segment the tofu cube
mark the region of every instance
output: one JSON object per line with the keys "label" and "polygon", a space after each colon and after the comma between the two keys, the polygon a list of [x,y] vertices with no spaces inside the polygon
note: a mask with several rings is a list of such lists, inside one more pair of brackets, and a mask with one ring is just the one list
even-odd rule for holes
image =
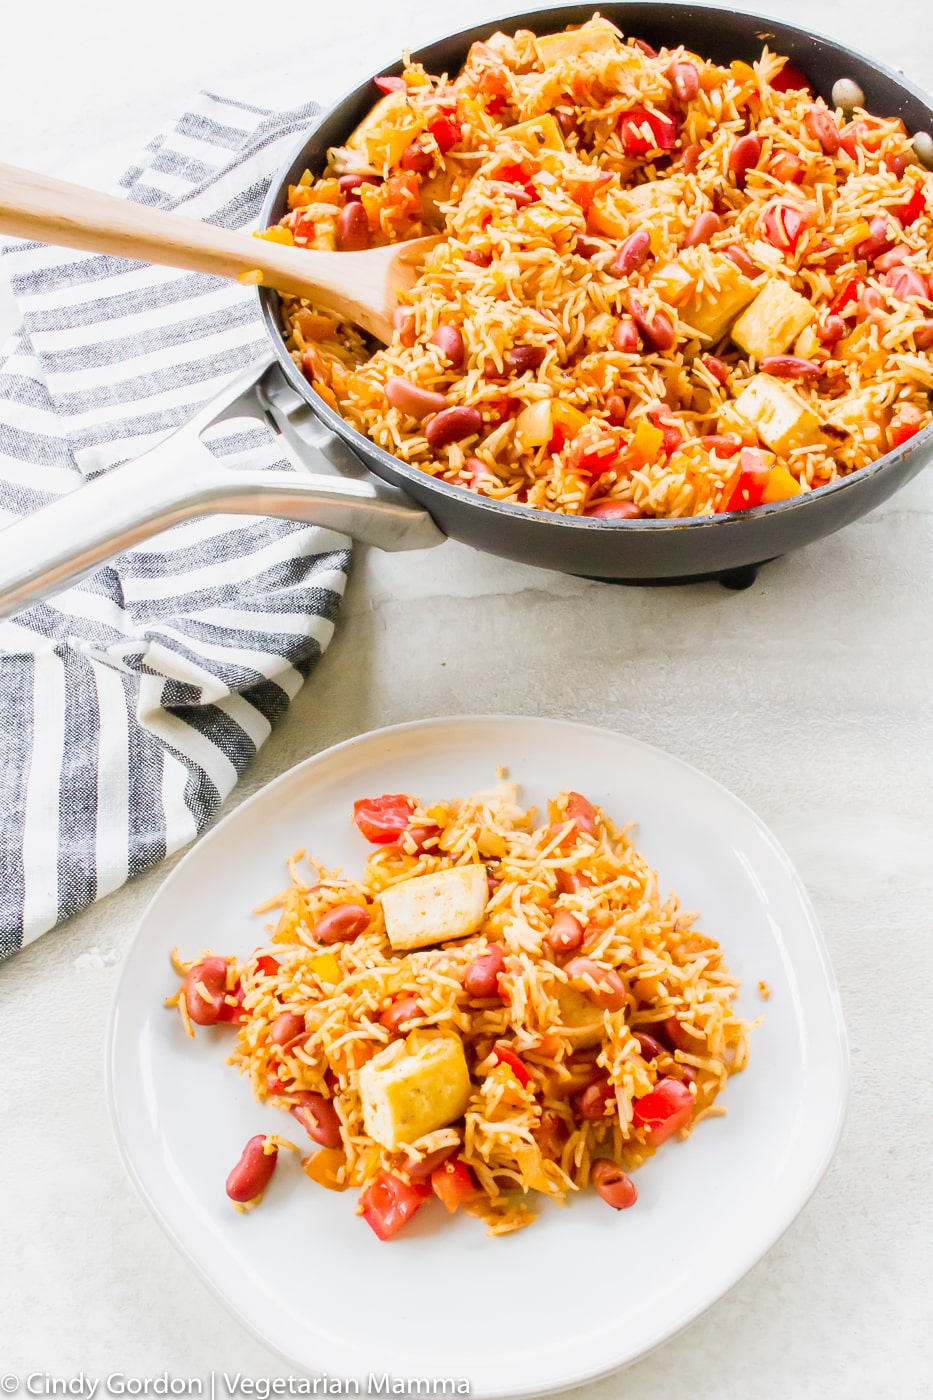
{"label": "tofu cube", "polygon": [[765,374],[757,374],[732,404],[733,412],[755,429],[761,439],[773,452],[782,455],[797,447],[820,443],[822,439],[820,419],[794,389],[775,377]]}
{"label": "tofu cube", "polygon": [[737,316],[756,296],[756,285],[747,277],[726,257],[713,254],[713,261],[720,290],[705,289],[701,294],[693,295],[682,307],[679,313],[680,319],[709,342],[715,342],[725,334]]}
{"label": "tofu cube", "polygon": [[471,1093],[471,1081],[462,1043],[459,1037],[441,1032],[416,1031],[404,1041],[395,1041],[377,1054],[359,1070],[359,1084],[365,1130],[374,1140],[390,1150],[410,1143],[455,1121],[465,1112]]}
{"label": "tofu cube", "polygon": [[562,1027],[581,1033],[575,1036],[574,1043],[581,1048],[592,1047],[601,1041],[604,1030],[603,1012],[582,991],[565,983],[559,983],[553,991],[559,1006]]}
{"label": "tofu cube", "polygon": [[503,130],[501,134],[501,138],[509,138],[536,154],[543,148],[561,152],[566,149],[557,123],[551,112],[542,115]]}
{"label": "tofu cube", "polygon": [[565,59],[578,58],[588,53],[613,51],[619,48],[619,31],[608,21],[599,17],[595,17],[577,29],[539,37],[533,43],[539,61],[545,68]]}
{"label": "tofu cube", "polygon": [[467,936],[475,932],[482,923],[488,898],[488,885],[485,867],[480,864],[452,868],[399,883],[384,891],[381,898],[387,934],[393,950],[409,950]]}
{"label": "tofu cube", "polygon": [[804,329],[814,318],[816,313],[811,303],[781,279],[771,279],[734,324],[731,334],[733,341],[749,355],[758,358],[785,353]]}
{"label": "tofu cube", "polygon": [[346,143],[347,149],[365,157],[375,170],[381,170],[386,162],[395,165],[410,142],[416,138],[424,127],[424,120],[410,104],[406,89],[390,91],[381,98],[354,131]]}

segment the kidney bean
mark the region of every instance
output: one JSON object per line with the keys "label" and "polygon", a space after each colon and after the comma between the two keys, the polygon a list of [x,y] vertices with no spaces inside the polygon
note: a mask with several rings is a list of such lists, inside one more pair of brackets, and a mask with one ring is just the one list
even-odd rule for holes
{"label": "kidney bean", "polygon": [[616,971],[606,967],[587,957],[578,957],[570,960],[564,967],[570,981],[581,981],[585,978],[597,984],[595,991],[588,985],[582,988],[587,996],[602,1008],[614,1011],[622,1009],[627,1003],[627,991],[624,983]]}
{"label": "kidney bean", "polygon": [[409,348],[415,344],[416,335],[415,314],[412,308],[399,306],[393,313],[393,327],[399,334],[400,343]]}
{"label": "kidney bean", "polygon": [[927,298],[929,294],[926,281],[916,269],[911,267],[900,266],[889,270],[884,274],[883,282],[897,300],[904,300],[914,297]]}
{"label": "kidney bean", "polygon": [[649,317],[638,301],[633,297],[628,305],[636,325],[644,338],[654,349],[662,353],[672,348],[676,342],[676,332],[671,318],[664,312],[660,311]]}
{"label": "kidney bean", "polygon": [[862,322],[868,319],[874,312],[884,307],[884,297],[880,289],[869,286],[864,288],[859,299],[857,311],[857,321]]}
{"label": "kidney bean", "polygon": [[586,518],[617,519],[638,519],[645,518],[644,513],[633,501],[614,500],[601,502],[597,504],[586,508],[583,513]]}
{"label": "kidney bean", "polygon": [[807,113],[804,119],[804,125],[809,135],[820,144],[825,153],[833,156],[839,149],[839,132],[833,116],[824,105],[814,105]]}
{"label": "kidney bean", "polygon": [[505,968],[505,956],[500,944],[490,944],[485,952],[473,959],[466,969],[463,985],[468,997],[476,999],[489,999],[499,995],[498,978]]}
{"label": "kidney bean", "polygon": [[836,314],[831,314],[816,326],[816,335],[822,344],[828,346],[834,345],[846,335],[847,327],[843,318]]}
{"label": "kidney bean", "polygon": [[[410,826],[400,835],[399,842],[404,838],[403,849],[409,852],[413,846],[415,853],[421,853],[439,835],[440,829],[437,825],[423,825],[421,826]],[[477,459],[469,459],[473,462]]]}
{"label": "kidney bean", "polygon": [[912,161],[910,153],[887,154],[884,159],[884,165],[898,179],[902,178],[905,170]]}
{"label": "kidney bean", "polygon": [[555,914],[551,927],[545,936],[545,941],[552,950],[558,953],[569,953],[577,951],[584,941],[584,928],[575,916],[569,910],[559,909]]}
{"label": "kidney bean", "polygon": [[690,144],[685,149],[681,161],[681,167],[684,173],[691,174],[695,172],[702,152],[702,147],[698,144]]}
{"label": "kidney bean", "polygon": [[386,397],[390,405],[419,420],[443,410],[447,404],[446,396],[422,388],[401,377],[390,377],[386,384]]}
{"label": "kidney bean", "polygon": [[399,1034],[403,1025],[422,1015],[423,1011],[418,1001],[413,997],[408,996],[400,999],[392,1003],[379,1017],[379,1023],[393,1034]]}
{"label": "kidney bean", "polygon": [[637,1031],[633,1034],[639,1044],[642,1055],[646,1060],[653,1060],[667,1052],[664,1047],[658,1039],[646,1032]]}
{"label": "kidney bean", "polygon": [[726,385],[728,378],[729,368],[722,360],[715,356],[711,355],[704,355],[702,358],[702,363],[714,379],[721,385]]}
{"label": "kidney bean", "polygon": [[645,41],[634,37],[629,40],[630,45],[637,49],[649,58],[656,58],[658,55],[656,50]]}
{"label": "kidney bean", "polygon": [[691,247],[708,243],[713,235],[721,229],[722,221],[719,215],[712,211],[705,211],[697,216],[684,238],[684,246]]}
{"label": "kidney bean", "polygon": [[673,63],[668,71],[668,76],[676,96],[680,102],[686,103],[692,101],[699,93],[699,74],[695,65],[688,61]]}
{"label": "kidney bean", "polygon": [[399,162],[400,167],[406,170],[424,174],[432,170],[434,163],[434,155],[425,150],[420,140],[416,139],[409,144],[402,153]]}
{"label": "kidney bean", "polygon": [[462,336],[459,330],[449,325],[440,325],[431,337],[431,343],[438,347],[451,366],[458,369],[462,364],[464,357],[464,345]]}
{"label": "kidney bean", "polygon": [[628,236],[619,247],[611,266],[612,274],[617,277],[628,276],[643,265],[651,252],[650,234],[643,228]]}
{"label": "kidney bean", "polygon": [[565,110],[558,110],[555,115],[560,129],[563,136],[567,137],[577,129],[577,124],[576,119],[572,112]]}
{"label": "kidney bean", "polygon": [[684,1051],[696,1048],[696,1038],[687,1031],[680,1020],[675,1016],[670,1016],[662,1023],[664,1036],[674,1048]]}
{"label": "kidney bean", "polygon": [[604,1117],[611,1103],[615,1104],[615,1089],[607,1078],[601,1078],[589,1085],[575,1100],[575,1104],[580,1117],[591,1120],[597,1120]]}
{"label": "kidney bean", "polygon": [[905,263],[909,256],[909,250],[901,247],[895,247],[879,255],[874,261],[876,271],[886,272]]}
{"label": "kidney bean", "polygon": [[614,348],[622,353],[630,354],[637,353],[640,343],[637,329],[633,321],[627,317],[623,317],[618,322],[614,330],[612,338],[612,344]]}
{"label": "kidney bean", "polygon": [[725,256],[747,277],[754,278],[758,276],[761,270],[748,254],[738,245],[731,245],[723,250]]}
{"label": "kidney bean", "polygon": [[349,903],[335,907],[323,916],[313,930],[314,936],[318,941],[328,944],[351,940],[361,934],[370,923],[370,914],[367,908],[361,905]]}
{"label": "kidney bean", "polygon": [[369,247],[369,226],[367,214],[362,204],[358,201],[351,201],[346,204],[338,216],[336,227],[336,244],[339,251],[360,251]]}
{"label": "kidney bean", "polygon": [[532,1131],[540,1149],[545,1156],[558,1159],[569,1134],[568,1124],[562,1116],[553,1110],[545,1108],[541,1113],[538,1128]]}
{"label": "kidney bean", "polygon": [[253,1201],[262,1194],[272,1177],[278,1157],[278,1148],[269,1153],[264,1152],[265,1134],[258,1134],[248,1141],[236,1165],[229,1174],[226,1181],[226,1193],[231,1200],[243,1204]]}
{"label": "kidney bean", "polygon": [[679,1063],[678,1068],[680,1073],[680,1077],[683,1082],[688,1085],[693,1084],[696,1080],[696,1071],[693,1066]]}
{"label": "kidney bean", "polygon": [[[227,961],[219,957],[208,957],[192,967],[186,975],[184,986],[184,996],[188,1015],[191,1021],[199,1025],[212,1025],[217,1023],[225,1005]],[[200,982],[211,998],[206,1000],[198,988]]]}
{"label": "kidney bean", "polygon": [[517,345],[506,351],[503,358],[505,367],[511,374],[519,374],[538,368],[545,358],[547,352],[545,347],[528,345]]}
{"label": "kidney bean", "polygon": [[603,1200],[614,1209],[619,1210],[631,1207],[637,1201],[637,1190],[633,1181],[620,1167],[607,1159],[601,1159],[593,1163],[591,1177],[595,1188]]}
{"label": "kidney bean", "polygon": [[418,1161],[406,1163],[405,1170],[412,1181],[426,1180],[434,1170],[459,1152],[461,1144],[457,1142],[435,1150]]}
{"label": "kidney bean", "polygon": [[627,405],[625,399],[618,395],[611,395],[606,403],[606,408],[608,420],[613,426],[623,426],[627,418]]}
{"label": "kidney bean", "polygon": [[727,458],[733,457],[738,454],[742,447],[742,440],[735,435],[727,434],[707,434],[700,440],[708,452]]}
{"label": "kidney bean", "polygon": [[382,177],[374,175],[345,175],[338,178],[338,186],[348,200],[360,198],[359,193],[363,185],[367,184],[378,185],[382,183]]}
{"label": "kidney bean", "polygon": [[889,230],[889,220],[887,216],[880,215],[872,218],[869,222],[870,236],[855,247],[855,257],[871,262],[880,254],[887,250],[891,246],[893,239]]}
{"label": "kidney bean", "polygon": [[293,1012],[285,1011],[276,1017],[271,1027],[270,1034],[271,1043],[281,1046],[285,1046],[305,1030],[305,1021],[303,1016]]}
{"label": "kidney bean", "polygon": [[573,252],[589,261],[600,249],[598,244],[591,240],[583,237],[577,237],[575,242]]}
{"label": "kidney bean", "polygon": [[597,831],[597,819],[596,810],[592,803],[581,794],[575,791],[569,791],[566,809],[566,818],[573,822],[579,831],[591,835],[595,835]]}
{"label": "kidney bean", "polygon": [[728,162],[728,169],[735,179],[736,184],[741,188],[745,185],[748,171],[757,165],[761,157],[762,143],[757,133],[748,133],[735,140],[730,151]]}
{"label": "kidney bean", "polygon": [[927,349],[933,347],[933,319],[927,317],[919,328],[914,331],[914,341],[917,349]]}
{"label": "kidney bean", "polygon": [[432,416],[425,426],[425,434],[430,448],[437,450],[451,443],[456,442],[479,432],[482,426],[481,414],[476,408],[460,406],[446,408]]}
{"label": "kidney bean", "polygon": [[780,378],[804,379],[818,376],[822,371],[822,366],[814,361],[793,355],[774,355],[763,357],[760,362],[760,369],[764,372]]}
{"label": "kidney bean", "polygon": [[488,267],[491,263],[492,259],[492,255],[491,251],[484,251],[473,249],[466,249],[463,254],[463,259],[471,264],[483,267]]}
{"label": "kidney bean", "polygon": [[294,1095],[295,1102],[289,1110],[293,1116],[304,1127],[311,1139],[323,1147],[336,1148],[341,1147],[340,1119],[333,1101],[316,1092],[310,1091],[303,1091]]}

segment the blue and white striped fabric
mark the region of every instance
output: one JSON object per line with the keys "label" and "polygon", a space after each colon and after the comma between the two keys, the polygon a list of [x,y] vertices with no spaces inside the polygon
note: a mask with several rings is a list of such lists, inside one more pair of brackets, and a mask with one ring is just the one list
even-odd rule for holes
{"label": "blue and white striped fabric", "polygon": [[[187,843],[208,823],[330,639],[350,560],[346,537],[290,522],[215,516],[183,524],[135,549],[54,600],[0,625],[0,957],[6,956]],[[0,528],[150,447],[189,417],[231,374],[259,358],[265,343],[253,292],[217,279],[22,242],[6,250],[5,261],[23,324],[0,358]],[[121,181],[129,198],[233,228],[254,224],[268,181],[316,110],[312,105],[274,113],[203,93],[172,129],[149,145],[144,162]],[[212,430],[207,445],[232,463],[287,470],[271,431],[235,420]]]}

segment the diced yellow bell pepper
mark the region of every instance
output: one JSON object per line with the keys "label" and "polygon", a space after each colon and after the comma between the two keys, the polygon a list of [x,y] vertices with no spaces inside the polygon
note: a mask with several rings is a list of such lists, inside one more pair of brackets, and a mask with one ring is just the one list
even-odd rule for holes
{"label": "diced yellow bell pepper", "polygon": [[304,186],[309,186],[313,184],[315,178],[309,169],[305,168],[298,182],[299,185]]}
{"label": "diced yellow bell pepper", "polygon": [[558,425],[564,429],[567,437],[573,437],[588,421],[586,415],[574,406],[560,400],[544,399],[528,405],[515,418],[515,433],[523,447],[535,447],[547,444],[553,435],[554,427]]}
{"label": "diced yellow bell pepper", "polygon": [[579,28],[539,37],[534,41],[534,47],[539,61],[544,68],[566,59],[576,59],[585,54],[614,51],[619,48],[620,38],[619,31],[608,21],[599,16],[595,16]]}
{"label": "diced yellow bell pepper", "polygon": [[342,976],[340,965],[334,953],[330,952],[324,952],[314,957],[310,963],[310,968],[323,984],[336,984],[341,980]]}
{"label": "diced yellow bell pepper", "polygon": [[252,236],[268,241],[288,246],[294,246],[294,239],[291,230],[283,226],[277,225],[265,230],[255,230]]}
{"label": "diced yellow bell pepper", "polygon": [[505,129],[501,133],[501,138],[510,138],[525,147],[531,152],[536,154],[543,147],[556,151],[563,151],[565,147],[557,122],[550,112]]}
{"label": "diced yellow bell pepper", "polygon": [[596,232],[620,239],[627,237],[631,226],[631,214],[617,206],[612,196],[617,195],[618,191],[599,191],[591,204],[589,219]]}
{"label": "diced yellow bell pepper", "polygon": [[763,503],[770,503],[790,498],[802,492],[802,488],[800,484],[793,476],[788,469],[782,466],[775,466],[770,469],[768,480],[763,493],[762,499]]}
{"label": "diced yellow bell pepper", "polygon": [[639,466],[647,465],[656,459],[663,443],[664,437],[663,432],[649,423],[646,419],[642,419],[638,422],[629,450],[631,456],[636,459]]}
{"label": "diced yellow bell pepper", "polygon": [[501,1090],[501,1102],[508,1106],[515,1107],[525,1106],[527,1102],[527,1097],[519,1079],[511,1068],[506,1063],[498,1063],[489,1072],[488,1078],[498,1084]]}
{"label": "diced yellow bell pepper", "polygon": [[865,221],[859,221],[841,235],[839,241],[842,247],[846,249],[851,249],[867,239],[870,235],[871,231],[869,224]]}
{"label": "diced yellow bell pepper", "polygon": [[586,414],[573,405],[562,400],[551,400],[551,414],[552,424],[560,426],[565,429],[567,436],[575,436],[589,421]]}
{"label": "diced yellow bell pepper", "polygon": [[339,1192],[345,1189],[346,1183],[339,1180],[339,1173],[346,1164],[345,1154],[340,1149],[321,1148],[302,1160],[302,1168],[309,1177],[325,1188]]}

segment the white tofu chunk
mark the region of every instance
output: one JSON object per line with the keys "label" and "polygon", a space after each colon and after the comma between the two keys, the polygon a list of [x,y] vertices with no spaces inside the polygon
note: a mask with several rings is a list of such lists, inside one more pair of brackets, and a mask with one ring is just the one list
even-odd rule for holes
{"label": "white tofu chunk", "polygon": [[604,1030],[604,1020],[602,1010],[580,990],[566,983],[558,983],[554,989],[554,994],[559,1006],[562,1027],[577,1032],[574,1038],[574,1044],[581,1048],[592,1047],[601,1041]]}
{"label": "white tofu chunk", "polygon": [[679,313],[680,319],[709,342],[715,342],[722,337],[742,310],[756,295],[756,284],[747,277],[725,256],[713,255],[712,259],[719,284],[719,290],[705,289],[702,295],[695,295],[683,305]]}
{"label": "white tofu chunk", "polygon": [[785,353],[816,314],[811,303],[782,280],[777,278],[768,282],[735,323],[731,332],[732,340],[748,354],[756,358]]}
{"label": "white tofu chunk", "polygon": [[822,441],[820,419],[794,389],[775,377],[765,374],[757,374],[733,403],[732,411],[755,429],[763,442],[775,453],[782,455],[797,447],[816,444]]}
{"label": "white tofu chunk", "polygon": [[408,950],[467,936],[475,932],[482,923],[488,897],[488,885],[485,867],[480,864],[456,867],[402,882],[384,891],[381,898],[388,938],[393,950]]}
{"label": "white tofu chunk", "polygon": [[365,1130],[372,1138],[388,1149],[394,1149],[403,1143],[410,1143],[455,1121],[465,1112],[471,1093],[471,1081],[462,1043],[459,1037],[441,1032],[415,1031],[404,1041],[395,1041],[377,1054],[359,1070],[359,1084]]}

